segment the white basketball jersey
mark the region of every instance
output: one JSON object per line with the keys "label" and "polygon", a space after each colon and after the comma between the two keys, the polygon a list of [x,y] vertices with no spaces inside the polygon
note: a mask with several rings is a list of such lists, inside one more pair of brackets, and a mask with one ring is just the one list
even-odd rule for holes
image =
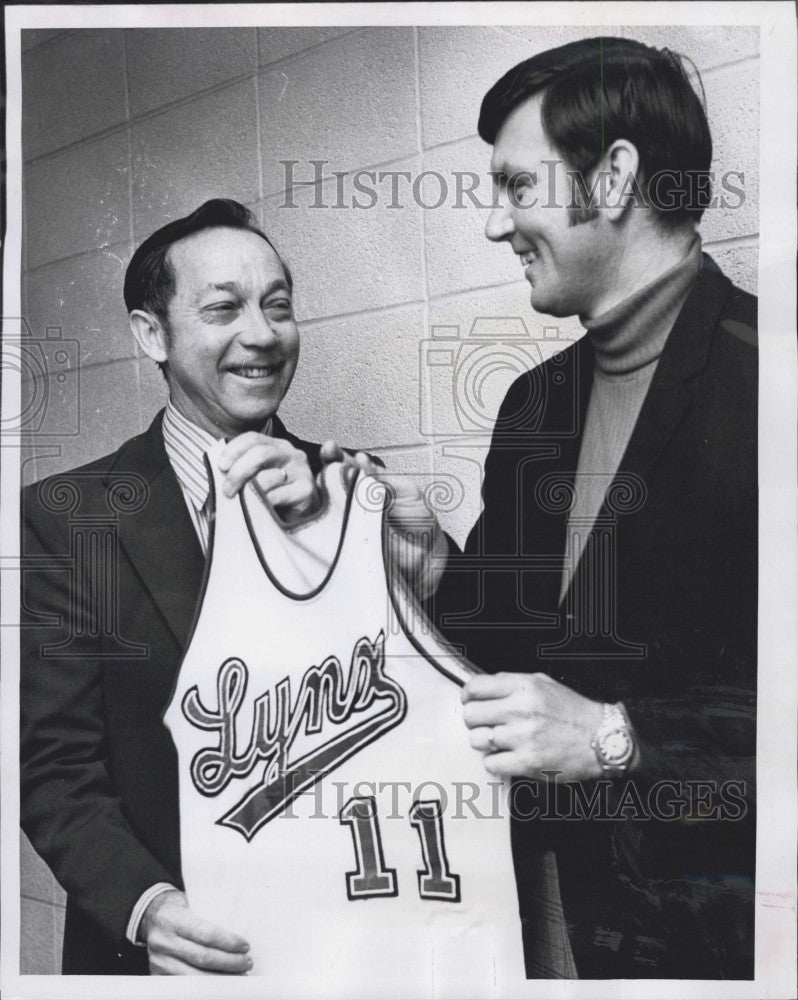
{"label": "white basketball jersey", "polygon": [[263,997],[503,997],[527,995],[505,786],[485,772],[480,755],[469,746],[459,694],[468,668],[429,635],[420,639],[399,622],[407,611],[391,602],[384,563],[381,486],[366,476],[347,488],[340,464],[325,470],[326,509],[312,524],[287,532],[250,484],[233,500],[223,496],[217,462],[222,443],[209,452],[216,507],[206,580],[195,625],[165,718],[176,745],[179,763],[182,870],[191,909],[250,941],[254,975],[263,976]]}

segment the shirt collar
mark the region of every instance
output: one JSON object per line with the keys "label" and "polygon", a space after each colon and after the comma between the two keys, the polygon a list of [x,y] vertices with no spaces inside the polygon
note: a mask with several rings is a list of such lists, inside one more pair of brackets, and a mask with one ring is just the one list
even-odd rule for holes
{"label": "shirt collar", "polygon": [[[210,485],[205,460],[205,454],[222,435],[217,438],[181,414],[169,398],[166,405],[163,422],[163,436],[167,455],[180,484],[197,511],[201,511],[206,503],[210,489]],[[270,418],[261,432],[269,436],[272,432],[273,422]]]}
{"label": "shirt collar", "polygon": [[595,350],[597,368],[608,374],[623,374],[633,372],[656,360],[661,354],[670,331],[698,272],[701,262],[701,242],[697,233],[682,260],[655,280],[600,316],[582,321],[593,343]]}
{"label": "shirt collar", "polygon": [[214,444],[217,439],[181,414],[169,399],[167,403],[163,421],[163,432],[165,448],[170,462],[181,486],[190,499],[196,510],[201,511],[207,501],[210,485],[204,458],[206,451]]}

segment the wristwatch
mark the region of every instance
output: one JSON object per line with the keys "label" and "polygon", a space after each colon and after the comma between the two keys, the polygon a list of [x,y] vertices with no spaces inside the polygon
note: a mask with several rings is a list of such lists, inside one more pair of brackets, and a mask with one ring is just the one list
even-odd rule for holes
{"label": "wristwatch", "polygon": [[603,720],[590,744],[605,775],[612,777],[618,777],[624,774],[635,753],[635,744],[633,734],[623,710],[620,704],[603,704]]}

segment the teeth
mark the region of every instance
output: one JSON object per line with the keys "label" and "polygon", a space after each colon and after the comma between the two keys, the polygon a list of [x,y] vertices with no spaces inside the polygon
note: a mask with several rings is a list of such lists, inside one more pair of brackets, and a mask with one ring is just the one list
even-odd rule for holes
{"label": "teeth", "polygon": [[236,374],[246,378],[261,378],[266,377],[272,374],[274,369],[270,367],[253,367],[251,366],[243,367],[236,369]]}
{"label": "teeth", "polygon": [[528,266],[531,263],[536,259],[537,255],[534,250],[529,250],[520,255],[521,262],[524,267]]}

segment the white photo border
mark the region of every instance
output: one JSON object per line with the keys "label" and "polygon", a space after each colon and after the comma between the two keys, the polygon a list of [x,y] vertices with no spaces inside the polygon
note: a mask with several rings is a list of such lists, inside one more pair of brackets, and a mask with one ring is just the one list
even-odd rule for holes
{"label": "white photo border", "polygon": [[[796,15],[791,2],[549,3],[232,4],[83,6],[5,6],[7,226],[3,255],[3,312],[6,317],[21,316],[22,192],[21,113],[21,30],[40,28],[203,27],[244,26],[535,24],[546,25],[755,25],[760,27],[761,88],[759,288],[760,370],[760,546],[756,944],[756,978],[752,981],[530,981],[530,994],[541,1000],[565,996],[581,1000],[632,997],[754,1000],[796,997],[796,834],[798,651],[796,556],[798,534],[796,401],[798,394],[796,367]],[[0,563],[2,569],[0,717],[2,728],[2,936],[0,940],[0,983],[5,998],[105,998],[176,997],[197,999],[220,997],[219,979],[192,978],[187,980],[20,975],[18,710],[19,704],[19,544],[20,440],[2,437]],[[3,359],[2,418],[20,412],[20,381]],[[225,997],[253,997],[261,995],[257,979],[226,980]]]}

